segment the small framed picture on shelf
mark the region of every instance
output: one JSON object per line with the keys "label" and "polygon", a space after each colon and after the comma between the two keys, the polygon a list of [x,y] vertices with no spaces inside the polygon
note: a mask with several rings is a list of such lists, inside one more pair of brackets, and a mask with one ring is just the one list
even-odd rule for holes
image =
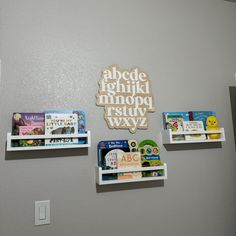
{"label": "small framed picture on shelf", "polygon": [[[205,131],[203,121],[183,121],[183,127],[184,131]],[[186,134],[185,136],[185,140],[204,140],[206,139],[206,135],[204,134],[200,134],[200,133],[198,134]]]}

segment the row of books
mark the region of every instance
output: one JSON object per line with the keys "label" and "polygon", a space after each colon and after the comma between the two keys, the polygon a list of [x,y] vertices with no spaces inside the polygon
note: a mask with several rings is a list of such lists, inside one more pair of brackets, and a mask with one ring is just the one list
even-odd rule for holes
{"label": "row of books", "polygon": [[[170,129],[173,131],[204,131],[209,129],[214,130],[215,128],[215,130],[219,129],[218,126],[218,122],[216,117],[216,113],[213,111],[189,111],[187,112],[163,112],[163,123],[164,129]],[[173,140],[202,140],[209,139],[213,137],[217,137],[220,135],[214,135],[196,134],[193,134],[189,135],[173,135]],[[209,128],[210,122],[209,118],[215,119],[214,120],[214,126],[213,124],[211,128]]]}
{"label": "row of books", "polygon": [[[17,112],[13,113],[12,122],[12,135],[18,135],[22,136],[29,135],[66,134],[71,134],[86,133],[86,126],[85,113],[80,110],[49,110],[44,112],[38,113],[27,113]],[[26,139],[14,140],[12,144],[14,147],[18,146],[22,147],[29,146],[39,146],[62,145],[81,144],[86,142],[86,138],[54,138],[52,139]]]}
{"label": "row of books", "polygon": [[[157,144],[152,140],[144,140],[138,144],[136,140],[112,140],[110,141],[103,141],[99,142],[97,147],[98,153],[98,165],[104,170],[117,169],[138,168],[143,167],[160,166],[164,164],[160,161],[159,148]],[[120,180],[127,179],[132,179],[145,177],[164,176],[163,170],[156,170],[154,171],[147,171],[139,172],[141,171],[129,172],[118,173],[112,174],[106,174],[102,176],[103,180],[112,180],[116,179]]]}

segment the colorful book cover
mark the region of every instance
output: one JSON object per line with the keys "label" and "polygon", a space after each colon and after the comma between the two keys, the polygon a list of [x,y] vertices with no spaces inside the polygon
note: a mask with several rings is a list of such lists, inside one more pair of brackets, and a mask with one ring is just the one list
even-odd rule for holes
{"label": "colorful book cover", "polygon": [[[204,126],[202,121],[184,121],[183,124],[184,131],[204,131]],[[185,135],[185,140],[204,140],[206,139],[206,135],[204,134],[192,134],[190,135]]]}
{"label": "colorful book cover", "polygon": [[[97,146],[98,156],[98,166],[102,167],[103,170],[116,169],[117,167],[117,155],[122,154],[120,153],[128,152],[130,151],[130,147],[128,141],[129,140],[111,140],[109,141],[100,141]],[[117,174],[107,174],[102,176],[103,180],[108,180],[117,179]]]}
{"label": "colorful book cover", "polygon": [[19,130],[21,126],[36,126],[41,127],[42,131],[43,134],[44,132],[44,125],[45,117],[44,113],[25,113],[15,112],[17,113],[13,113],[12,124],[12,135],[19,135]]}
{"label": "colorful book cover", "polygon": [[44,139],[20,139],[22,140],[17,140],[18,142],[17,144],[15,143],[11,146],[16,147],[24,147],[39,146],[44,146],[45,144],[45,143]]}
{"label": "colorful book cover", "polygon": [[[80,110],[47,110],[45,111],[46,115],[48,113],[68,114],[77,114],[78,118],[78,133],[86,133],[86,116],[84,111]],[[87,138],[83,137],[85,138],[78,138],[78,142],[79,144],[83,144],[87,143]]]}
{"label": "colorful book cover", "polygon": [[[170,129],[175,132],[179,131],[183,131],[183,121],[188,119],[188,117],[187,112],[165,112],[163,113],[164,117],[164,126],[166,129]],[[184,140],[184,135],[173,135],[173,140]]]}
{"label": "colorful book cover", "polygon": [[111,169],[110,166],[107,165],[105,159],[106,154],[115,149],[123,150],[121,151],[125,152],[129,152],[130,150],[130,149],[129,145],[128,140],[111,140],[109,141],[100,141],[97,146],[98,154],[98,166],[102,167],[103,170],[110,169]]}
{"label": "colorful book cover", "polygon": [[[164,129],[170,129],[170,127],[172,127],[169,123],[170,121],[170,119],[175,118],[181,118],[181,120],[186,121],[190,120],[189,119],[189,113],[187,112],[164,112],[162,113],[163,117],[163,125]],[[173,126],[173,129],[177,128],[174,126]]]}
{"label": "colorful book cover", "polygon": [[189,120],[194,121],[203,121],[204,129],[206,129],[206,123],[207,117],[212,116],[216,116],[216,113],[212,111],[190,111],[189,114]]}
{"label": "colorful book cover", "polygon": [[[77,114],[70,114],[62,113],[64,114],[54,113],[46,113],[45,116],[45,134],[77,134],[78,132],[78,119]],[[52,139],[47,139],[45,140],[45,144],[46,146],[53,145],[65,145],[78,144],[78,138],[54,138]]]}
{"label": "colorful book cover", "polygon": [[[122,153],[119,153],[117,157],[117,168],[120,169],[139,168],[142,166],[141,163],[141,156],[140,152],[126,152]],[[142,178],[142,172],[138,171],[136,172],[126,172],[118,173],[118,180],[131,179]]]}
{"label": "colorful book cover", "polygon": [[[143,167],[162,166],[163,164],[160,159],[160,155],[159,152],[160,150],[157,144],[157,143],[152,140],[144,140],[139,143],[138,148],[139,152],[141,153],[141,157],[142,167]],[[142,173],[142,177],[148,177],[161,176],[164,174],[162,170],[157,170],[153,171],[143,171]]]}
{"label": "colorful book cover", "polygon": [[44,134],[44,130],[43,130],[42,126],[38,126],[34,125],[35,126],[20,126],[19,129],[19,135],[42,135]]}
{"label": "colorful book cover", "polygon": [[[13,113],[12,122],[12,134],[15,135],[41,135],[45,133],[44,125],[45,121],[44,113],[25,113],[15,112],[17,113]],[[14,140],[12,143],[13,146],[21,146],[19,147],[26,146],[43,146],[44,144],[44,140],[38,139],[27,140],[21,139],[23,140]]]}

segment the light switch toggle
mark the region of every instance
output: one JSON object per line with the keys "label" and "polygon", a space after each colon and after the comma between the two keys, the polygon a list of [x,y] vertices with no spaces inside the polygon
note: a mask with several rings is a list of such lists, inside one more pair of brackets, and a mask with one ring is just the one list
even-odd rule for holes
{"label": "light switch toggle", "polygon": [[44,201],[36,201],[35,204],[35,225],[41,225],[50,224],[50,201],[48,200]]}
{"label": "light switch toggle", "polygon": [[45,220],[46,218],[46,207],[44,206],[39,206],[39,220]]}

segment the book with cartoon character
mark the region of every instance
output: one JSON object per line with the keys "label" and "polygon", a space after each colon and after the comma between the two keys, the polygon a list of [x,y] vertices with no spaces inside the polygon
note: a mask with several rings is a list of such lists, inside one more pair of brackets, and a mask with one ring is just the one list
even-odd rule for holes
{"label": "book with cartoon character", "polygon": [[[78,115],[76,114],[56,113],[46,113],[45,116],[45,134],[77,134],[78,132]],[[55,145],[65,145],[78,144],[78,138],[55,138],[51,139],[45,139],[45,144],[46,146]]]}
{"label": "book with cartoon character", "polygon": [[[14,114],[13,112],[12,123],[12,135],[40,135],[44,134],[44,122],[45,118],[44,117],[44,113],[25,113],[15,112]],[[35,139],[29,140],[22,139],[20,140],[15,140],[12,142],[12,146],[40,146],[44,145],[44,140]]]}
{"label": "book with cartoon character", "polygon": [[[183,121],[185,121],[189,120],[189,116],[188,112],[163,112],[163,116],[164,128],[166,129],[170,129],[175,132],[179,131],[183,131]],[[173,140],[184,140],[184,135],[173,135]]]}

